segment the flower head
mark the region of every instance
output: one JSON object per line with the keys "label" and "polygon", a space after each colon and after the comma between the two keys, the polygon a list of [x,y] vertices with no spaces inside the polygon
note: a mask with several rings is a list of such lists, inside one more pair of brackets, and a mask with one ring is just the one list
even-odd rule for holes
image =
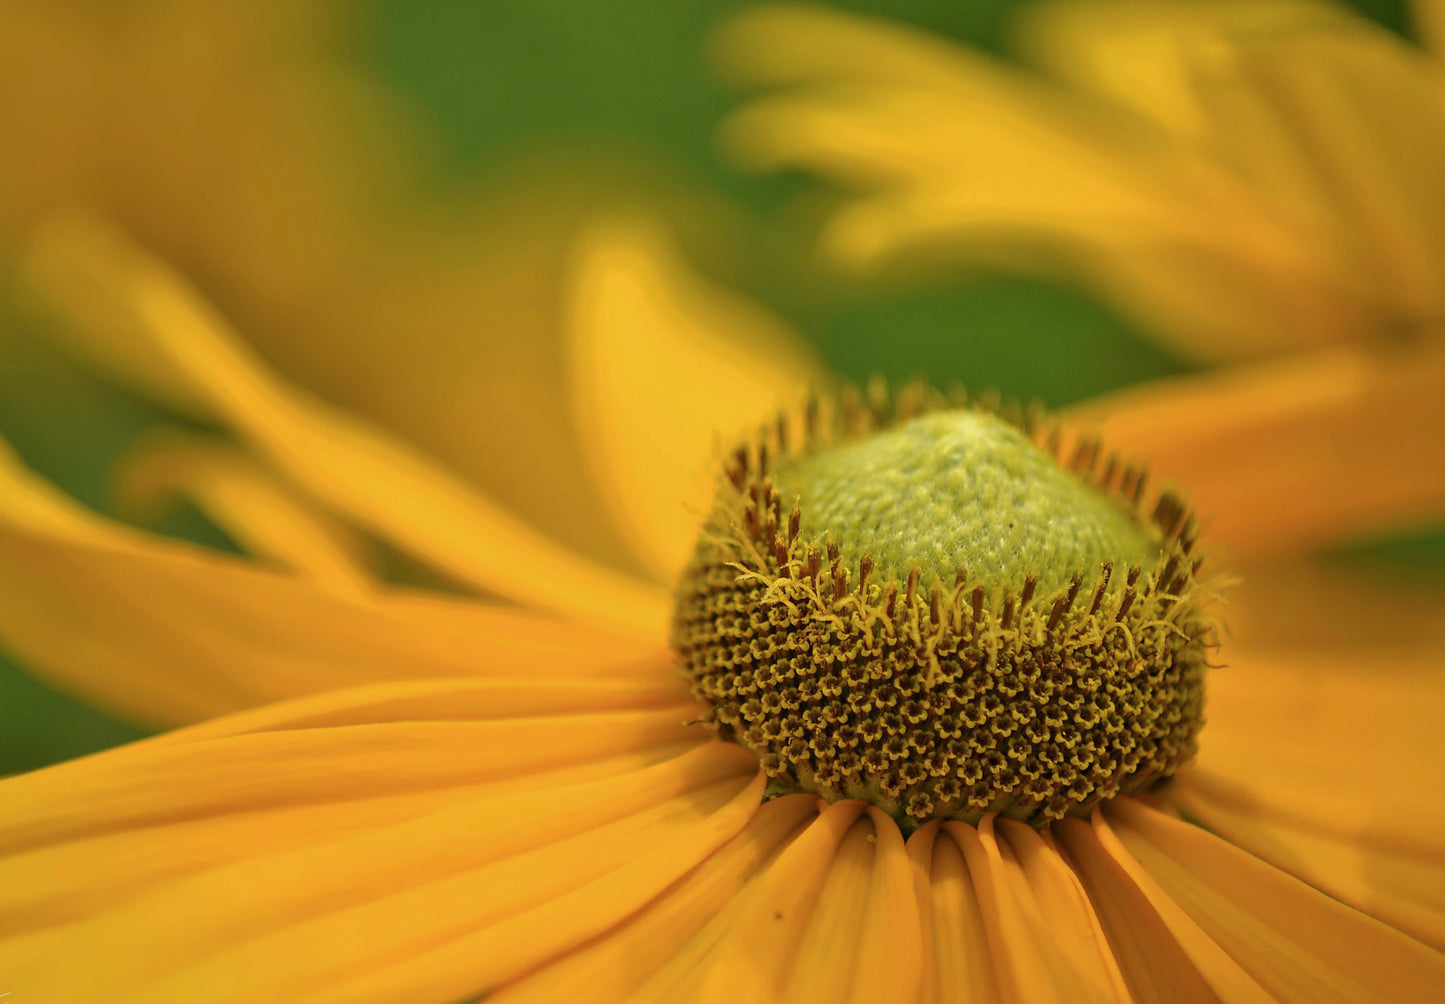
{"label": "flower head", "polygon": [[[34,664],[105,696],[179,717],[291,694],[311,693],[5,782],[3,912],[15,933],[0,942],[0,970],[11,985],[58,999],[237,1000],[268,992],[312,1000],[640,998],[743,996],[874,1000],[950,996],[1036,1000],[1079,992],[1128,1000],[1161,993],[1313,999],[1332,992],[1425,1000],[1442,975],[1440,915],[1430,896],[1440,863],[1435,802],[1416,782],[1411,744],[1432,743],[1441,694],[1434,673],[1334,664],[1317,654],[1227,649],[1197,763],[1150,797],[1121,796],[1040,830],[997,814],[925,824],[907,838],[888,813],[847,797],[828,805],[805,793],[765,799],[765,772],[743,747],[713,739],[677,671],[646,587],[615,581],[540,541],[365,424],[300,396],[249,358],[181,282],[114,235],[70,223],[52,233],[41,277],[88,281],[66,299],[94,351],[130,346],[129,364],[174,381],[236,431],[239,443],[319,518],[345,517],[541,612],[370,586],[351,592],[116,528],[69,505],[10,461],[5,469],[1,635]],[[1373,880],[1334,866],[1343,854],[1371,863]]]}
{"label": "flower head", "polygon": [[[108,377],[160,395],[205,424],[143,448],[124,476],[133,496],[180,491],[204,506],[249,553],[221,555],[97,518],[0,453],[0,642],[40,672],[135,715],[185,728],[0,784],[0,986],[44,1000],[226,1001],[687,1000],[1422,999],[1445,984],[1442,807],[1431,786],[1443,711],[1438,638],[1420,625],[1438,601],[1295,573],[1274,603],[1256,591],[1209,672],[1196,545],[1216,529],[1244,564],[1382,522],[1440,510],[1440,472],[1379,439],[1381,417],[1402,404],[1423,411],[1438,352],[1388,358],[1353,351],[1142,390],[1109,404],[1110,423],[1157,442],[1175,479],[1204,486],[1200,529],[1171,493],[1082,433],[952,409],[924,390],[840,392],[834,413],[811,412],[800,396],[815,370],[769,315],[691,274],[652,216],[601,216],[574,233],[559,295],[586,496],[552,492],[550,512],[602,514],[636,549],[625,562],[578,551],[403,438],[278,376],[185,276],[115,227],[82,214],[53,219],[30,244],[25,273],[77,355]],[[432,567],[452,592],[396,587],[356,558],[364,534]],[[694,491],[713,432],[746,438],[742,454],[724,454],[714,507]],[[939,66],[910,57],[880,64],[908,80],[938,77]],[[748,435],[780,400],[798,416]],[[537,468],[577,458],[532,448]],[[828,56],[832,35],[798,59]]]}

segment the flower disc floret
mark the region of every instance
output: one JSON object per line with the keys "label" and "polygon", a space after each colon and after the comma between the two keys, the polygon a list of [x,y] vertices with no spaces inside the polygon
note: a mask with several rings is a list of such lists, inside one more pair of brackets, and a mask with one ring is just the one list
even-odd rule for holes
{"label": "flower disc floret", "polygon": [[1193,756],[1203,719],[1204,679],[1212,631],[1200,608],[1194,522],[1173,494],[1148,495],[1143,470],[1102,454],[1097,442],[1083,438],[1065,455],[1062,435],[980,406],[950,406],[940,394],[909,387],[891,406],[881,394],[844,393],[826,409],[812,404],[801,423],[784,422],[731,455],[708,521],[678,590],[672,640],[694,694],[709,706],[708,725],[757,754],[775,793],[808,791],[829,799],[862,798],[887,810],[907,829],[933,817],[975,821],[992,811],[1040,824],[1161,783]]}

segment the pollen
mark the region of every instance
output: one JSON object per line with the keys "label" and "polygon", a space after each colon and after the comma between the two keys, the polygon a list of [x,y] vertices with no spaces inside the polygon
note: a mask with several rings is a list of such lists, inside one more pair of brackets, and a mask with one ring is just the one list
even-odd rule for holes
{"label": "pollen", "polygon": [[703,723],[757,755],[773,794],[810,791],[828,799],[861,798],[889,812],[906,831],[933,817],[975,822],[990,811],[1042,825],[1122,794],[1140,794],[1163,783],[1194,755],[1203,721],[1205,675],[1214,634],[1203,604],[1195,521],[1176,494],[1149,490],[1145,469],[1104,453],[1098,440],[1066,436],[1036,415],[909,384],[894,395],[875,382],[866,395],[849,388],[767,428],[732,452],[724,463],[714,504],[678,589],[672,634],[682,673],[708,710]]}

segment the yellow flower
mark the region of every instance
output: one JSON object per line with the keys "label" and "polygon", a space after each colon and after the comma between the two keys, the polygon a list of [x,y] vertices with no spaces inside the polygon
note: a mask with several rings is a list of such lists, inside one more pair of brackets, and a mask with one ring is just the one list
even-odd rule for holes
{"label": "yellow flower", "polygon": [[[698,494],[706,444],[756,421],[815,371],[776,320],[688,272],[655,215],[567,210],[492,234],[482,257],[392,223],[375,229],[296,198],[295,245],[257,230],[257,201],[215,199],[208,175],[153,176],[148,153],[103,184],[34,174],[49,187],[9,224],[30,222],[60,199],[98,203],[264,332],[243,341],[183,277],[109,227],[76,215],[48,225],[28,259],[29,276],[68,316],[57,332],[97,368],[186,412],[193,428],[144,443],[122,472],[121,494],[141,508],[176,493],[197,501],[256,562],[151,536],[88,514],[6,455],[0,456],[0,642],[50,679],[140,719],[188,728],[0,784],[0,995],[62,1001],[593,999],[1426,999],[1445,980],[1441,808],[1430,787],[1440,714],[1438,599],[1297,565],[1257,572],[1236,601],[1199,760],[1167,788],[1040,831],[1009,819],[926,825],[907,840],[879,809],[793,794],[765,802],[755,759],[685,723],[699,715],[664,639],[670,591],[706,497]],[[1131,391],[1084,416],[1159,455],[1180,482],[1199,485],[1211,534],[1247,562],[1440,510],[1445,475],[1427,457],[1441,356],[1429,345],[1391,355],[1355,349]],[[5,125],[69,171],[96,162],[66,153],[71,118],[187,123],[188,93],[109,90],[149,76],[129,68],[79,90],[82,110]],[[72,18],[15,4],[2,7],[3,72],[70,51]],[[454,593],[387,586],[365,562],[363,533],[432,568]],[[478,359],[450,340],[407,341],[481,315],[500,332]],[[145,14],[125,13],[95,37],[146,48]],[[1294,251],[1246,212],[1231,222],[1284,262]],[[292,187],[295,174],[233,181],[257,198]],[[210,19],[231,7],[131,6]],[[288,164],[289,143],[267,141],[267,164]],[[341,403],[325,405],[272,365]],[[216,162],[245,166],[243,141]],[[113,200],[117,177],[140,187]],[[267,126],[261,137],[307,138]]]}
{"label": "yellow flower", "polygon": [[[918,273],[963,262],[1069,274],[1091,283],[1144,322],[1146,330],[1195,359],[1218,361],[1296,354],[1204,379],[1129,391],[1080,409],[1078,419],[1100,423],[1110,442],[1154,460],[1156,470],[1185,484],[1232,558],[1249,560],[1439,516],[1445,483],[1418,470],[1445,425],[1445,191],[1445,71],[1428,54],[1328,3],[1185,3],[1118,1],[1043,4],[1023,24],[1026,50],[1049,75],[1038,75],[906,27],[813,7],[771,7],[742,15],[721,35],[717,52],[725,69],[746,82],[776,88],[735,115],[725,137],[742,159],[758,168],[798,167],[820,173],[850,191],[824,228],[821,247],[830,261],[855,270]],[[1334,483],[1340,454],[1351,457],[1350,480],[1372,497],[1348,500],[1318,487]],[[1371,431],[1370,413],[1388,400],[1396,413],[1390,436]],[[1200,449],[1222,452],[1199,469]]]}
{"label": "yellow flower", "polygon": [[[1351,621],[1345,645],[1265,609],[1224,651],[1198,761],[1166,788],[1039,831],[1010,819],[925,825],[907,840],[879,809],[791,794],[765,802],[755,759],[687,722],[699,715],[663,638],[669,582],[637,580],[563,548],[373,425],[315,400],[265,368],[186,282],[110,229],[73,217],[43,233],[29,275],[67,314],[75,347],[118,378],[162,388],[235,439],[232,449],[171,444],[161,471],[293,566],[289,573],[121,528],[80,510],[8,458],[0,470],[0,638],[39,670],[128,710],[180,722],[235,712],[126,747],[0,783],[0,987],[43,1000],[237,1001],[265,995],[321,1001],[745,999],[749,1000],[1428,999],[1445,979],[1441,807],[1430,784],[1445,696],[1438,675],[1439,640],[1421,631],[1416,597],[1307,577],[1294,595]],[[617,220],[590,234],[571,288],[574,328],[591,361],[577,399],[597,424],[589,458],[639,497],[691,448],[719,405],[747,405],[806,376],[732,340],[759,315],[686,273],[648,227]],[[488,598],[460,598],[388,587],[347,566],[335,523],[359,526]],[[671,521],[638,513],[645,553],[672,553]],[[1326,405],[1310,398],[1271,401],[1272,413],[1304,419]],[[1327,424],[1279,447],[1329,449]],[[1198,449],[1197,474],[1222,460]],[[1259,473],[1223,458],[1241,481]]]}

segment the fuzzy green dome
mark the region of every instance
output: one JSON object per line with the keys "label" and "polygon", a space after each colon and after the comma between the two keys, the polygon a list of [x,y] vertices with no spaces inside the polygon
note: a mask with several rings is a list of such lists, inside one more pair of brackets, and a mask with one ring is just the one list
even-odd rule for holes
{"label": "fuzzy green dome", "polygon": [[933,413],[821,454],[801,458],[777,470],[776,482],[786,510],[801,499],[811,532],[835,541],[844,555],[871,554],[879,576],[902,579],[917,565],[924,585],[953,578],[965,566],[970,579],[1017,592],[1030,572],[1038,573],[1038,588],[1045,593],[1066,584],[1077,571],[1091,575],[1108,559],[1121,566],[1150,564],[1158,553],[1147,532],[1116,499],[1104,496],[1037,447],[1020,430],[990,413],[958,410]]}

